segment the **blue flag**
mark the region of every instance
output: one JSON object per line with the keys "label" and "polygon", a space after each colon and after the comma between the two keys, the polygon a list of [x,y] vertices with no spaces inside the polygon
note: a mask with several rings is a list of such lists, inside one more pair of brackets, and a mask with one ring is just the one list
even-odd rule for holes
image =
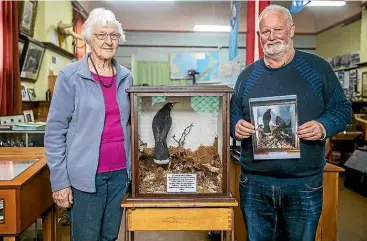
{"label": "blue flag", "polygon": [[292,0],[292,3],[290,9],[290,13],[292,14],[300,12],[307,4],[311,2],[312,1],[306,1]]}
{"label": "blue flag", "polygon": [[229,51],[229,59],[230,61],[234,59],[237,56],[238,52],[237,48],[238,38],[238,34],[240,15],[240,1],[234,0],[231,1],[230,14],[230,19],[229,23],[230,29]]}

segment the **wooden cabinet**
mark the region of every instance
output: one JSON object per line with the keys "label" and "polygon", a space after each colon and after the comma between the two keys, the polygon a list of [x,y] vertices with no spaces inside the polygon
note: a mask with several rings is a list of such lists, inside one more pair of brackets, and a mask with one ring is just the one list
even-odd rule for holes
{"label": "wooden cabinet", "polygon": [[323,208],[321,216],[319,222],[319,224],[316,236],[316,241],[337,241],[337,235],[338,201],[339,172],[344,172],[344,169],[334,165],[327,163],[324,172],[324,178],[323,201]]}
{"label": "wooden cabinet", "polygon": [[43,148],[29,148],[5,147],[0,149],[0,164],[1,168],[0,183],[0,201],[1,205],[0,218],[0,235],[5,241],[16,240],[18,236],[28,228],[35,221],[42,216],[43,234],[43,240],[55,240],[56,217],[55,216],[55,206],[53,202],[51,189],[49,179],[49,170],[47,166]]}
{"label": "wooden cabinet", "polygon": [[47,117],[49,109],[50,101],[23,101],[22,104],[22,111],[28,110],[32,110],[33,111],[34,119],[37,121],[45,121]]}
{"label": "wooden cabinet", "polygon": [[[339,173],[345,170],[332,164],[327,163],[324,172],[323,206],[323,210],[320,219],[316,236],[316,241],[337,241],[337,224],[338,202],[338,193],[339,177]],[[236,199],[238,203],[240,202],[239,197],[239,188],[238,188],[241,170],[240,165],[237,161],[239,157],[233,154],[230,168],[230,172],[231,190]],[[239,241],[247,241],[247,235],[245,225],[240,207],[239,205],[236,207],[234,207],[235,233],[235,238]]]}
{"label": "wooden cabinet", "polygon": [[362,131],[363,135],[365,141],[367,141],[367,114],[356,114],[354,115],[357,122],[357,127]]}

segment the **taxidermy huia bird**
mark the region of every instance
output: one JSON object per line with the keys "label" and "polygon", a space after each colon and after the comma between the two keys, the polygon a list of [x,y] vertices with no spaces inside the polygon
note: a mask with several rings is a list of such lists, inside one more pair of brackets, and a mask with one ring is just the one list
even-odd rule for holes
{"label": "taxidermy huia bird", "polygon": [[263,128],[264,133],[270,133],[270,128],[269,124],[271,119],[271,108],[270,108],[264,113],[263,118],[264,130]]}
{"label": "taxidermy huia bird", "polygon": [[155,142],[154,155],[154,162],[157,164],[168,164],[170,155],[167,145],[167,136],[172,124],[172,119],[170,114],[173,107],[175,103],[171,102],[168,102],[157,112],[153,119],[152,124],[152,128]]}
{"label": "taxidermy huia bird", "polygon": [[279,116],[277,116],[276,119],[276,124],[280,130],[288,134],[289,134],[290,131],[291,133],[291,122],[290,120],[288,124],[286,121],[285,121]]}

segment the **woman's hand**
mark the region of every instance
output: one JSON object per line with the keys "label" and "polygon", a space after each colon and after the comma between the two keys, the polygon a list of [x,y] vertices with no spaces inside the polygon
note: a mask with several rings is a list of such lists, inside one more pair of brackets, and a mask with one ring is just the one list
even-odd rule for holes
{"label": "woman's hand", "polygon": [[52,196],[54,200],[54,201],[59,207],[66,208],[70,208],[73,203],[73,198],[72,191],[71,187],[69,187],[53,192]]}

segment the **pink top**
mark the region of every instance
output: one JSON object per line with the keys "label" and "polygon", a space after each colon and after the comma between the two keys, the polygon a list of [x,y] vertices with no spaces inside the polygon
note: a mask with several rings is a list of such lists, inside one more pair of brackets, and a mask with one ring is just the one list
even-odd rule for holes
{"label": "pink top", "polygon": [[[102,89],[105,105],[105,120],[104,127],[101,139],[99,162],[97,173],[107,172],[112,171],[118,170],[126,168],[126,158],[124,144],[124,136],[123,132],[120,118],[120,114],[116,97],[117,95],[116,91],[117,91],[116,83],[117,81],[117,75],[114,76],[115,81],[110,88],[106,88],[100,83],[96,74],[92,73],[92,75],[96,82],[99,83]],[[103,83],[107,84],[111,83],[112,77],[100,76]]]}

